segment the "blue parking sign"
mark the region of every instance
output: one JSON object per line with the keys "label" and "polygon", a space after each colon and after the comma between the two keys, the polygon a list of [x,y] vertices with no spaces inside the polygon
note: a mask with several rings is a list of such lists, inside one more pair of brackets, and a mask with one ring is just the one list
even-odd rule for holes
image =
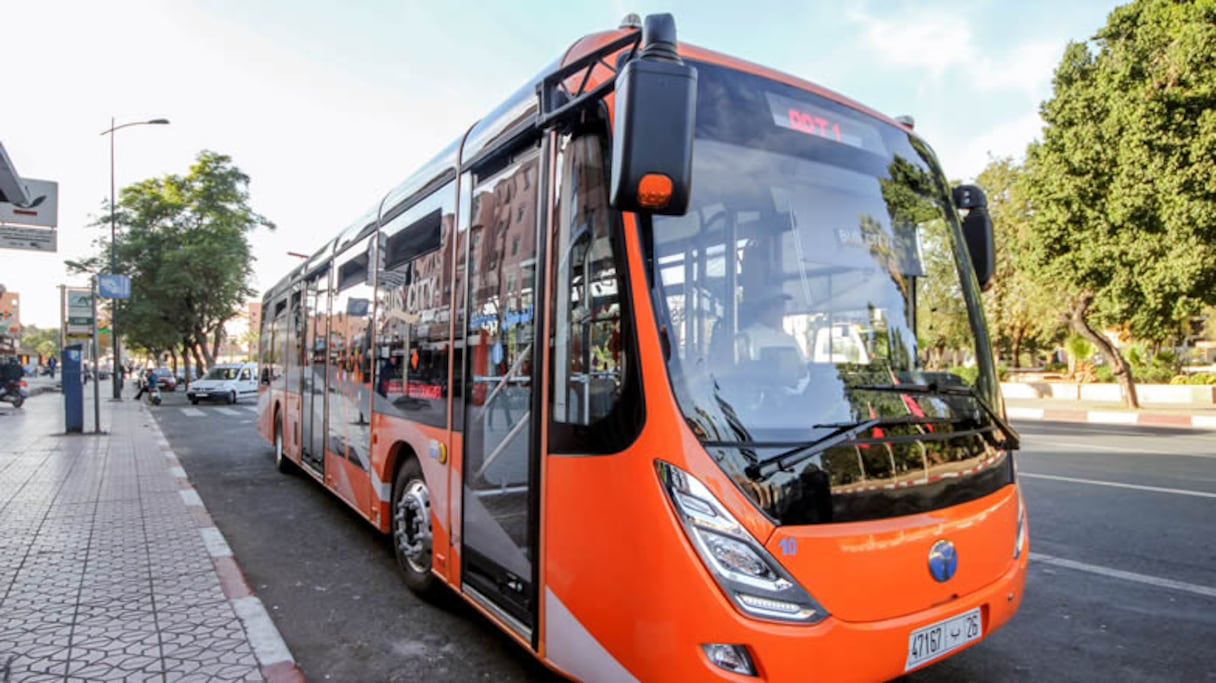
{"label": "blue parking sign", "polygon": [[130,298],[131,292],[131,282],[128,276],[116,274],[99,274],[98,280],[99,293],[101,297],[115,299],[126,299]]}

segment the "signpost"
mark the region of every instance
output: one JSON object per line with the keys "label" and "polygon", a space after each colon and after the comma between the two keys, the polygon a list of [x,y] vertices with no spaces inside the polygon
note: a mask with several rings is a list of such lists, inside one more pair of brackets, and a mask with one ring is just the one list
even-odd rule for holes
{"label": "signpost", "polygon": [[37,180],[25,178],[23,182],[29,198],[27,203],[20,205],[7,202],[0,202],[0,223],[11,223],[49,228],[57,228],[58,204],[58,183],[53,181]]}
{"label": "signpost", "polygon": [[[0,248],[19,249],[53,252],[57,252],[57,231],[52,229],[6,225],[0,225]],[[0,202],[0,206],[6,205]]]}
{"label": "signpost", "polygon": [[[99,366],[100,358],[98,348],[97,327],[95,323],[97,318],[96,304],[97,298],[94,291],[90,291],[90,315],[94,323],[92,329],[92,370],[94,389],[94,415],[95,433],[100,433],[100,407]],[[98,281],[95,277],[93,283],[95,288]]]}
{"label": "signpost", "polygon": [[131,282],[128,276],[116,274],[103,274],[99,276],[99,284],[100,296],[104,298],[117,299],[129,299],[131,295]]}
{"label": "signpost", "polygon": [[91,289],[83,288],[65,287],[66,307],[65,335],[68,340],[81,340],[92,339],[94,318],[93,311],[93,298]]}
{"label": "signpost", "polygon": [[0,201],[0,249],[16,249],[53,252],[57,252],[57,232],[58,204],[58,183],[53,181],[25,179],[14,176],[10,169],[7,179],[10,186],[2,195],[10,201]]}

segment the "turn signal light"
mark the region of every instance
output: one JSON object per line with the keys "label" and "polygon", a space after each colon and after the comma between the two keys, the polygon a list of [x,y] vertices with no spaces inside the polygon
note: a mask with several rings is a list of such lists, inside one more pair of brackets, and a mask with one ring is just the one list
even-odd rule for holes
{"label": "turn signal light", "polygon": [[638,183],[638,200],[640,205],[646,208],[655,209],[665,207],[671,199],[673,188],[672,180],[666,175],[654,173],[644,174]]}

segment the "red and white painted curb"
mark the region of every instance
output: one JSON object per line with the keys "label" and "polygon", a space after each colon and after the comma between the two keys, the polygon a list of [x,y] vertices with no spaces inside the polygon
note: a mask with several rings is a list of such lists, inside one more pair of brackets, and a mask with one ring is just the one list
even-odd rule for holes
{"label": "red and white painted curb", "polygon": [[1091,410],[1079,410],[1006,406],[1007,418],[1014,420],[1031,420],[1081,422],[1103,424],[1178,427],[1216,430],[1216,416],[1144,412]]}
{"label": "red and white painted curb", "polygon": [[268,683],[303,683],[305,680],[288,648],[261,601],[255,596],[222,533],[215,525],[198,494],[189,483],[186,473],[155,420],[150,420],[158,438],[157,444],[166,460],[169,472],[178,482],[180,495],[197,524],[205,546],[210,556],[223,591],[245,631],[262,673]]}

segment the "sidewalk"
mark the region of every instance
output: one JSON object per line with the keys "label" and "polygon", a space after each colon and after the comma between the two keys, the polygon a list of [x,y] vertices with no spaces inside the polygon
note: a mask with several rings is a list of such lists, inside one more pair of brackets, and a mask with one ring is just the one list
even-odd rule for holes
{"label": "sidewalk", "polygon": [[63,395],[53,390],[31,396],[21,410],[0,403],[0,604],[0,681],[99,681],[122,680],[189,681],[303,681],[295,663],[260,601],[252,594],[225,540],[211,520],[154,420],[143,405],[130,399],[119,402],[101,399],[102,428],[110,433],[94,436],[92,393],[86,391],[84,435],[63,435]]}
{"label": "sidewalk", "polygon": [[1204,403],[1142,403],[1139,410],[1128,409],[1120,403],[1046,398],[1005,398],[1007,414],[1011,420],[1034,420],[1095,423],[1104,424],[1176,427],[1197,429],[1216,430],[1216,405]]}

